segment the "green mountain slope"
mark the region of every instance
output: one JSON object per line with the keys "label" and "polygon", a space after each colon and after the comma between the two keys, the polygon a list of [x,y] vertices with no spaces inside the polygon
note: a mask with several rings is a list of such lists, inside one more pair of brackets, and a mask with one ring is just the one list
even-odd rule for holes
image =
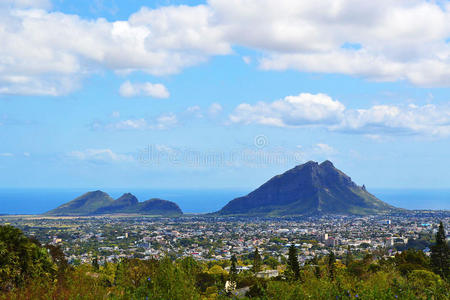
{"label": "green mountain slope", "polygon": [[124,212],[128,210],[132,210],[132,208],[135,208],[138,204],[138,200],[135,196],[130,193],[126,193],[108,205],[103,206],[92,212],[95,214],[107,214]]}
{"label": "green mountain slope", "polygon": [[124,194],[119,198],[115,200],[113,199],[107,194],[101,191],[95,191],[93,192],[89,192],[44,214],[46,215],[61,216],[82,216],[108,214],[132,214],[151,215],[174,216],[182,215],[182,211],[176,203],[170,201],[159,199],[151,199],[140,203],[135,196],[129,193]]}
{"label": "green mountain slope", "polygon": [[153,214],[162,215],[160,214],[168,215],[169,211],[171,215],[177,215],[182,214],[182,212],[178,205],[176,203],[169,201],[156,198],[155,198],[139,203],[137,208],[137,212],[141,214]]}
{"label": "green mountain slope", "polygon": [[82,195],[69,202],[62,205],[44,214],[47,215],[87,215],[91,214],[100,208],[106,206],[110,205],[115,201],[108,194],[98,190],[97,191],[89,192]]}
{"label": "green mountain slope", "polygon": [[325,161],[320,164],[310,161],[274,177],[257,189],[246,196],[232,200],[217,213],[221,215],[270,215],[274,216],[297,215],[326,214],[367,214],[388,212],[395,208],[380,200],[368,192],[364,186],[360,187],[353,182],[350,177],[334,167],[330,161]]}

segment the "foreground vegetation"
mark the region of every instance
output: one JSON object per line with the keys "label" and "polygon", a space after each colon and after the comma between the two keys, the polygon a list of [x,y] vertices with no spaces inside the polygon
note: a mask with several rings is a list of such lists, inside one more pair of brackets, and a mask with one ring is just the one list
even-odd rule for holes
{"label": "foreground vegetation", "polygon": [[[272,258],[260,255],[257,249],[251,256],[253,266],[252,270],[237,273],[237,267],[241,262],[235,256],[229,261],[199,262],[189,257],[172,261],[169,257],[159,260],[123,259],[117,262],[100,264],[95,258],[91,264],[72,266],[68,264],[61,249],[51,245],[42,246],[37,240],[27,237],[18,229],[11,226],[0,226],[0,299],[219,299],[242,298],[267,299],[449,299],[450,284],[449,279],[449,249],[445,239],[444,229],[442,223],[432,248],[431,257],[426,257],[422,251],[406,250],[394,257],[384,258],[383,252],[368,253],[361,259],[353,259],[350,248],[345,257],[336,258],[332,251],[328,256],[316,257],[300,268],[297,259],[297,250],[293,245],[289,250],[289,256],[283,265]],[[281,275],[270,279],[258,278],[255,274],[266,269],[278,268]],[[234,282],[233,288],[225,289],[226,281]]]}

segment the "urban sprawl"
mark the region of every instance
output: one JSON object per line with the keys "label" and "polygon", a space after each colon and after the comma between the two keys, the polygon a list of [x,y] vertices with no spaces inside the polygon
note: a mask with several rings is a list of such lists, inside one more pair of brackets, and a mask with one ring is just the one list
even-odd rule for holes
{"label": "urban sprawl", "polygon": [[[440,220],[449,229],[450,211],[414,211],[407,214],[402,214],[367,216],[336,216],[281,218],[255,218],[190,216],[175,218],[160,218],[136,216],[61,217],[25,216],[0,216],[0,223],[13,225],[23,230],[26,235],[34,237],[42,243],[60,245],[71,264],[91,263],[94,258],[100,263],[120,261],[121,258],[135,258],[148,259],[168,256],[174,259],[190,256],[202,262],[228,260],[234,255],[239,258],[239,271],[251,268],[252,261],[249,257],[257,247],[264,260],[283,263],[288,255],[288,249],[293,243],[298,249],[298,259],[301,265],[315,257],[328,255],[331,250],[338,257],[343,257],[350,248],[354,256],[362,256],[369,251],[378,253],[380,257],[392,256],[407,248],[418,249],[429,255],[432,236],[436,233]],[[263,270],[261,275],[268,277],[279,275],[275,262],[272,270]]]}

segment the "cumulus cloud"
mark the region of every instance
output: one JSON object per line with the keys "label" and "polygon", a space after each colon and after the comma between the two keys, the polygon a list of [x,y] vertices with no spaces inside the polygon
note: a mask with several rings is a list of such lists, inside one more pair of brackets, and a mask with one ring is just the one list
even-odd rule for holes
{"label": "cumulus cloud", "polygon": [[[408,80],[417,85],[430,86],[439,85],[450,86],[450,46],[447,41],[450,36],[450,5],[433,1],[415,1],[401,0],[397,1],[381,0],[376,2],[347,0],[338,1],[328,0],[323,1],[267,0],[210,0],[209,2],[219,21],[227,29],[227,36],[233,43],[264,51],[264,56],[260,62],[263,69],[279,70],[292,69],[311,72],[348,74],[383,81]],[[346,47],[349,45],[357,45],[357,47]]]}
{"label": "cumulus cloud", "polygon": [[245,103],[238,105],[229,117],[232,123],[269,125],[280,127],[300,127],[311,126],[322,127],[332,131],[351,133],[359,133],[374,136],[381,134],[403,135],[420,134],[435,136],[450,136],[450,106],[429,104],[420,106],[412,104],[408,105],[377,105],[363,109],[348,109],[340,102],[324,94],[301,94],[297,96],[289,96],[271,103],[259,102],[253,105]]}
{"label": "cumulus cloud", "polygon": [[314,150],[315,153],[326,155],[332,155],[336,153],[336,150],[331,146],[327,144],[323,143],[319,143],[315,145]]}
{"label": "cumulus cloud", "polygon": [[170,94],[166,87],[162,84],[154,84],[149,82],[141,83],[131,83],[130,81],[126,81],[120,86],[119,93],[122,97],[128,97],[126,98],[141,96],[147,96],[155,98],[169,98]]}
{"label": "cumulus cloud", "polygon": [[165,130],[174,127],[178,125],[178,119],[175,113],[165,113],[153,119],[140,118],[130,119],[126,119],[118,121],[110,122],[104,122],[96,121],[91,124],[91,128],[94,130]]}
{"label": "cumulus cloud", "polygon": [[0,153],[0,157],[11,157],[15,155],[11,153]]}
{"label": "cumulus cloud", "polygon": [[195,105],[193,106],[187,107],[184,113],[184,115],[188,118],[192,117],[197,118],[203,118],[203,115],[201,107],[197,105]]}
{"label": "cumulus cloud", "polygon": [[370,135],[375,135],[378,133],[405,134],[426,134],[436,136],[450,136],[450,105],[439,105],[427,104],[422,106],[412,105],[405,106],[385,105],[378,105],[365,109],[349,110],[341,123],[331,127],[331,129],[341,131],[353,133],[362,133]]}
{"label": "cumulus cloud", "polygon": [[1,0],[0,3],[0,7],[13,9],[16,8],[36,8],[49,9],[52,7],[51,2],[50,0]]}
{"label": "cumulus cloud", "polygon": [[117,129],[121,130],[132,129],[145,129],[149,128],[149,125],[147,121],[143,118],[138,118],[140,119],[130,119],[124,120],[117,122],[111,123],[106,125],[105,128],[110,129]]}
{"label": "cumulus cloud", "polygon": [[252,60],[251,57],[247,56],[243,56],[242,59],[243,60],[245,64],[250,64]]}
{"label": "cumulus cloud", "polygon": [[203,108],[198,105],[191,106],[186,109],[183,114],[184,118],[183,119],[184,121],[188,121],[193,118],[203,118],[206,116],[210,118],[214,118],[216,117],[222,112],[223,108],[219,103],[212,103],[210,106],[205,109]]}
{"label": "cumulus cloud", "polygon": [[173,113],[167,113],[169,114],[164,114],[160,116],[156,119],[156,123],[157,124],[153,125],[156,129],[160,129],[161,130],[170,128],[176,126],[178,122],[177,116]]}
{"label": "cumulus cloud", "polygon": [[252,123],[282,127],[321,124],[334,124],[340,119],[345,107],[342,103],[324,94],[315,94],[303,93],[296,96],[288,96],[284,98],[270,103],[264,102],[259,102],[255,105],[251,105],[246,103],[240,104],[230,116],[230,121],[236,123],[242,123],[247,124]]}
{"label": "cumulus cloud", "polygon": [[209,106],[208,110],[208,114],[212,117],[216,116],[222,112],[223,108],[219,103],[213,103]]}
{"label": "cumulus cloud", "polygon": [[77,88],[82,77],[103,70],[111,70],[123,73],[141,71],[155,75],[174,74],[185,68],[205,61],[212,55],[228,54],[232,51],[229,43],[223,39],[223,32],[210,24],[211,12],[209,7],[203,5],[193,6],[171,6],[154,9],[143,8],[125,21],[108,22],[104,19],[91,20],[58,12],[49,12],[39,9],[21,9],[17,6],[0,12],[0,39],[2,43],[0,50],[0,93],[13,94],[61,95]]}
{"label": "cumulus cloud", "polygon": [[119,154],[114,152],[110,149],[87,149],[80,151],[73,151],[68,153],[68,157],[74,159],[83,161],[102,162],[114,162],[133,161],[133,156],[124,154]]}
{"label": "cumulus cloud", "polygon": [[264,69],[277,70],[293,69],[301,71],[345,74],[383,81],[406,80],[421,86],[450,86],[450,4],[438,1],[383,0],[377,1],[334,0],[316,1],[272,0],[209,0],[207,4],[194,6],[165,6],[152,9],[144,7],[125,20],[110,22],[104,19],[93,20],[63,13],[46,11],[52,4],[47,0],[8,0],[0,2],[0,41],[0,93],[7,94],[61,95],[72,91],[80,86],[81,79],[90,74],[105,70],[126,73],[140,71],[155,75],[175,74],[186,68],[206,61],[210,56],[231,54],[233,45],[251,48],[261,53],[260,67]]}

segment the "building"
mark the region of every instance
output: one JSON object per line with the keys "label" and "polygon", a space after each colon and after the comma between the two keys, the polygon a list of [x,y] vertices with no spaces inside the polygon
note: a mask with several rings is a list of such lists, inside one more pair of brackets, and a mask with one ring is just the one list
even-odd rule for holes
{"label": "building", "polygon": [[394,238],[390,237],[391,238],[387,238],[385,244],[385,245],[387,248],[395,246],[394,245]]}
{"label": "building", "polygon": [[261,278],[270,278],[278,276],[279,274],[278,270],[266,270],[264,271],[263,271],[256,273],[256,277]]}

